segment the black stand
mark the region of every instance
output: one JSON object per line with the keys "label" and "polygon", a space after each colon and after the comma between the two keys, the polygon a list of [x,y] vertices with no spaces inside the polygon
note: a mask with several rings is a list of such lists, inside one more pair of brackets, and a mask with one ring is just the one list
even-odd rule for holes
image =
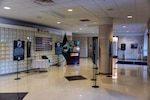
{"label": "black stand", "polygon": [[26,73],[30,73],[28,69],[28,57],[27,59],[27,68]]}
{"label": "black stand", "polygon": [[[97,75],[96,74],[98,69],[96,64],[95,66],[97,67],[93,67],[93,77],[94,85],[91,87],[95,88],[99,88],[100,87],[96,85],[97,79]],[[92,80],[92,79],[91,78],[91,80]]]}
{"label": "black stand", "polygon": [[15,80],[19,80],[22,79],[18,77],[19,72],[18,71],[18,64],[20,60],[21,59],[18,59],[17,64],[17,78],[15,78]]}

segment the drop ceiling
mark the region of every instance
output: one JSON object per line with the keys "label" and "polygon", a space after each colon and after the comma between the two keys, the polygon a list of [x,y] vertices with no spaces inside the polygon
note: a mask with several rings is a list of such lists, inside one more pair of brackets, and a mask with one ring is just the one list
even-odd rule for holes
{"label": "drop ceiling", "polygon": [[[150,15],[149,8],[150,10],[150,0],[53,0],[53,4],[43,5],[37,3],[36,4],[34,0],[0,0],[0,17],[3,17],[15,19],[34,23],[41,24],[58,28],[63,30],[73,32],[71,33],[86,34],[98,34],[98,29],[99,23],[103,17],[113,17],[113,31],[114,35],[131,34],[142,34],[145,32],[148,19]],[[134,17],[131,19],[127,19],[127,15],[131,15]],[[3,9],[3,7],[9,7],[12,9],[8,10]],[[71,12],[67,12],[68,8],[74,10]],[[80,21],[80,20],[88,19],[88,21]],[[62,22],[58,24],[57,23],[57,22]],[[127,27],[122,27],[125,26]]]}

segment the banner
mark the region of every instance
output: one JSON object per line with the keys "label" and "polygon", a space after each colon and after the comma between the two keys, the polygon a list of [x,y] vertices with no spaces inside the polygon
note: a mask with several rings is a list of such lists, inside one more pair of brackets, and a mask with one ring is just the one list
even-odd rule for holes
{"label": "banner", "polygon": [[70,53],[69,44],[65,33],[62,44],[62,53],[66,60],[68,60],[70,57]]}
{"label": "banner", "polygon": [[13,60],[24,60],[24,41],[19,40],[15,40],[14,43],[14,47]]}
{"label": "banner", "polygon": [[31,57],[31,42],[29,41],[27,41],[27,58]]}

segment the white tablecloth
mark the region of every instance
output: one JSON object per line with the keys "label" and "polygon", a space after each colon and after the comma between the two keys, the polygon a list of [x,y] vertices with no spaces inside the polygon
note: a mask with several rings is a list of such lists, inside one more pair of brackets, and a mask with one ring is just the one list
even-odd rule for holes
{"label": "white tablecloth", "polygon": [[37,60],[32,60],[32,66],[31,64],[32,68],[48,68],[49,66],[49,61],[46,59],[35,59]]}

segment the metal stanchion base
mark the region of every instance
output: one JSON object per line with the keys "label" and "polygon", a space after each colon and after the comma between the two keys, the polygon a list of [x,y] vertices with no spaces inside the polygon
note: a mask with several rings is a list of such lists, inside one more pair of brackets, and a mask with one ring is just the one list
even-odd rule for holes
{"label": "metal stanchion base", "polygon": [[92,81],[96,81],[96,79],[91,79]]}
{"label": "metal stanchion base", "polygon": [[25,71],[25,73],[31,73],[29,71]]}
{"label": "metal stanchion base", "polygon": [[22,78],[16,78],[13,80],[20,80]]}
{"label": "metal stanchion base", "polygon": [[107,77],[112,77],[112,75],[107,75]]}
{"label": "metal stanchion base", "polygon": [[99,88],[99,86],[95,85],[93,86],[91,87],[93,88]]}

